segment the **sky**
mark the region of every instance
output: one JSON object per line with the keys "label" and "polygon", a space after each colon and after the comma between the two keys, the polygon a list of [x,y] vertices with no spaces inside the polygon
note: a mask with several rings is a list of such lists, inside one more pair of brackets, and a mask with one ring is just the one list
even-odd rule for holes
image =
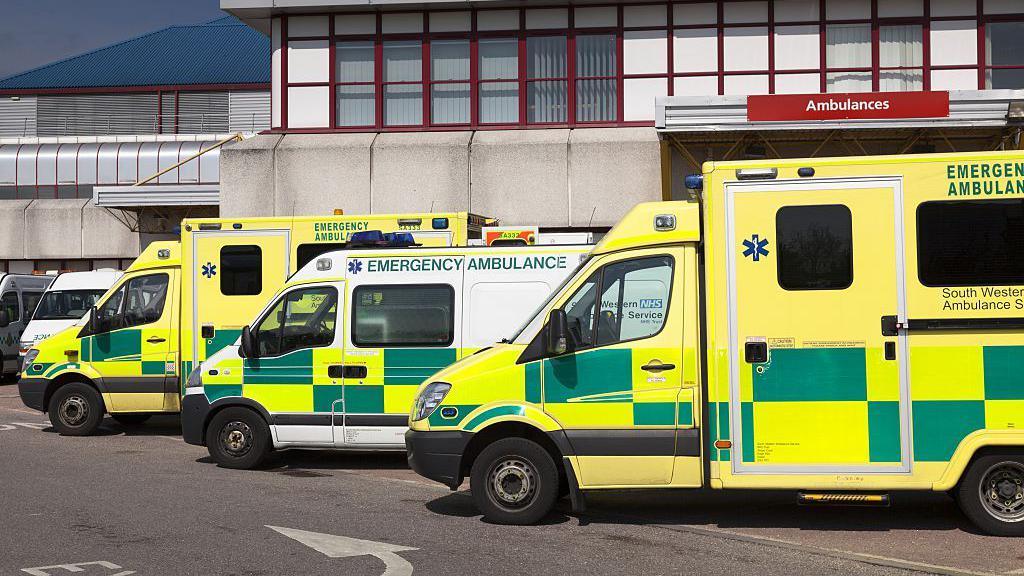
{"label": "sky", "polygon": [[219,0],[0,0],[0,79],[7,76],[171,25],[205,22],[225,15],[219,8]]}

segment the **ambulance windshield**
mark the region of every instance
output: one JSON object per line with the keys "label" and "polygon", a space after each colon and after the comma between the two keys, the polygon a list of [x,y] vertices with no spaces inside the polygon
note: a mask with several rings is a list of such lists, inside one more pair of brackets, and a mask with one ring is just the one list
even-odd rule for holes
{"label": "ambulance windshield", "polygon": [[562,280],[562,281],[537,308],[527,317],[527,321],[516,330],[511,337],[502,341],[504,343],[508,343],[521,344],[525,345],[529,343],[543,324],[545,320],[543,313],[546,309],[551,301],[565,289],[566,285],[574,279],[582,268],[589,262],[591,256],[587,255],[586,257],[582,257],[576,268]]}

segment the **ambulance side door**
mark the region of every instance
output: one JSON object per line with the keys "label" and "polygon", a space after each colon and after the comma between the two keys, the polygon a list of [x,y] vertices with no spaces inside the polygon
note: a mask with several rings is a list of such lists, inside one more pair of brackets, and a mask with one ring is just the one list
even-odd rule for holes
{"label": "ambulance side door", "polygon": [[[675,460],[678,431],[689,435],[697,430],[677,431],[682,364],[683,305],[672,301],[674,292],[681,292],[684,251],[680,248],[664,248],[633,251],[601,259],[576,289],[560,306],[567,316],[570,340],[566,354],[541,359],[543,409],[561,423],[578,459],[581,484],[588,487],[626,485],[635,486],[670,484]],[[681,442],[683,446],[696,449],[696,442]]]}

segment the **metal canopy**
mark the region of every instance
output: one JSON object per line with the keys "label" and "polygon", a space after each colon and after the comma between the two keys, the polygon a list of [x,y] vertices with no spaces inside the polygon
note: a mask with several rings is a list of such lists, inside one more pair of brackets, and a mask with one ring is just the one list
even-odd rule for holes
{"label": "metal canopy", "polygon": [[153,185],[105,186],[93,187],[93,201],[97,207],[128,209],[150,207],[213,206],[219,205],[219,184],[157,184]]}
{"label": "metal canopy", "polygon": [[879,129],[884,130],[926,128],[948,129],[999,128],[1018,123],[1024,119],[1008,119],[1012,102],[1024,103],[1024,90],[987,90],[983,91],[950,91],[950,117],[940,118],[858,120],[755,122],[747,120],[747,96],[660,97],[656,99],[655,126],[660,133],[704,132],[770,131],[860,129]]}

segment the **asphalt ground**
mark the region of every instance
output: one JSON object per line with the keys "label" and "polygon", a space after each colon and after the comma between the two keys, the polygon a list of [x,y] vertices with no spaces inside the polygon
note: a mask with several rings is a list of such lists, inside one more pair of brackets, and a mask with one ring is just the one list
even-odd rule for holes
{"label": "asphalt ground", "polygon": [[[98,437],[63,438],[51,430],[45,416],[22,406],[14,385],[0,386],[0,574],[77,575],[180,574],[214,575],[343,574],[352,576],[409,573],[451,576],[462,574],[724,574],[732,575],[801,574],[1024,574],[1024,540],[979,535],[944,494],[896,494],[891,508],[812,508],[796,506],[792,493],[644,491],[590,494],[587,513],[572,516],[566,501],[538,527],[507,527],[485,523],[476,512],[467,491],[452,492],[407,470],[403,454],[294,451],[277,454],[263,471],[238,471],[219,468],[210,461],[204,449],[181,442],[176,418],[160,417],[130,430],[107,418]],[[349,556],[329,548],[330,557],[267,526],[382,543],[407,548],[391,554],[389,564],[374,555]]]}

